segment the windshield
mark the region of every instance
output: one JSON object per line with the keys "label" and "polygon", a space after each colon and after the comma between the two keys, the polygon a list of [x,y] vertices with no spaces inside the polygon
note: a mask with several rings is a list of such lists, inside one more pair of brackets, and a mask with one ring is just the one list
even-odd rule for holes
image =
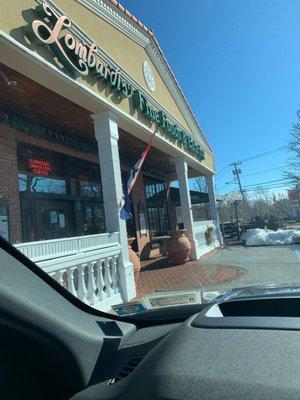
{"label": "windshield", "polygon": [[209,303],[219,296],[248,296],[274,292],[297,293],[300,286],[300,187],[299,178],[300,133],[299,82],[300,61],[299,28],[300,3],[293,1],[194,2],[188,9],[182,1],[146,2],[97,2],[91,7],[84,2],[29,0],[25,3],[4,1],[0,47],[0,235],[81,301],[98,310],[120,315],[134,314],[172,306]]}

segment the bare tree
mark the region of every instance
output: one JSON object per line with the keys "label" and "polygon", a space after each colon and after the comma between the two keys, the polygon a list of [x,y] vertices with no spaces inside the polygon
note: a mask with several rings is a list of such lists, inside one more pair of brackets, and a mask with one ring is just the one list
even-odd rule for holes
{"label": "bare tree", "polygon": [[280,221],[284,219],[288,219],[292,218],[293,212],[293,208],[291,202],[282,194],[278,194],[277,197],[274,193],[273,196],[273,202],[272,211],[275,217]]}
{"label": "bare tree", "polygon": [[250,220],[252,217],[252,209],[251,204],[248,198],[246,197],[243,199],[242,199],[239,205],[239,211],[241,218],[241,220]]}
{"label": "bare tree", "polygon": [[38,183],[40,179],[38,176],[33,176],[27,175],[23,174],[25,175],[19,175],[19,180],[23,182],[24,182],[25,186],[24,191],[36,191],[36,186]]}
{"label": "bare tree", "polygon": [[[240,200],[238,207],[238,215],[240,220],[245,222],[252,221],[257,218],[274,217],[279,223],[282,221],[292,217],[292,206],[285,194],[275,194],[267,190],[258,189],[253,198],[244,201]],[[234,213],[233,204],[234,200],[229,198],[227,200],[220,203],[219,208],[219,215],[221,223],[229,222],[233,222],[235,218]]]}
{"label": "bare tree", "polygon": [[[202,203],[200,204],[196,204],[192,206],[192,209],[194,221],[206,220],[210,219],[210,212],[209,203]],[[207,188],[207,181],[205,176],[201,176],[194,179],[193,186],[195,191],[197,191],[201,193],[207,193],[208,189]]]}
{"label": "bare tree", "polygon": [[229,202],[223,201],[221,202],[219,202],[218,212],[219,214],[219,218],[221,223],[232,222],[234,222],[232,209]]}
{"label": "bare tree", "polygon": [[293,123],[290,131],[290,139],[288,145],[288,150],[292,153],[292,157],[288,160],[287,165],[287,169],[284,173],[285,177],[290,178],[292,183],[296,184],[300,182],[300,110],[298,110],[296,114],[297,116],[297,122]]}
{"label": "bare tree", "polygon": [[205,176],[201,176],[194,179],[194,190],[199,191],[197,192],[207,193],[208,189],[207,188],[207,181]]}

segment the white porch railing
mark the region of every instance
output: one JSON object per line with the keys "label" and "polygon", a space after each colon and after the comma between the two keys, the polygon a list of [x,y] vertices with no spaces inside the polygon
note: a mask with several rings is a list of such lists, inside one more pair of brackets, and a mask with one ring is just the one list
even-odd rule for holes
{"label": "white porch railing", "polygon": [[111,234],[107,233],[94,235],[33,242],[18,244],[15,245],[21,252],[33,261],[75,296],[85,303],[100,310],[107,310],[111,305],[121,303],[122,297],[118,274],[118,269],[120,261],[121,247],[119,243],[119,235],[117,232]]}
{"label": "white porch railing", "polygon": [[[220,245],[218,240],[215,221],[211,220],[208,220],[204,221],[193,221],[195,238],[197,240],[198,246],[198,251],[200,256],[203,255],[214,248],[219,246]],[[207,244],[205,233],[208,227],[212,227],[213,225],[214,231],[213,241],[211,245]]]}

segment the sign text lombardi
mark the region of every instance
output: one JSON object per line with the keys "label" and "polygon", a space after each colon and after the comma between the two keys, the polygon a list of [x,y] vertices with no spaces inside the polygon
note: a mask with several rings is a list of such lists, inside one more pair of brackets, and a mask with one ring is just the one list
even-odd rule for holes
{"label": "sign text lombardi", "polygon": [[25,35],[32,41],[40,45],[47,45],[73,77],[81,76],[94,75],[97,79],[101,79],[108,85],[121,97],[131,98],[134,93],[134,106],[150,120],[159,126],[165,132],[188,150],[193,153],[200,159],[204,159],[204,152],[200,146],[191,138],[189,134],[171,122],[167,115],[161,110],[156,110],[147,98],[140,91],[133,87],[123,75],[121,69],[113,67],[101,61],[98,55],[99,47],[93,42],[89,45],[85,44],[74,35],[70,31],[72,27],[72,22],[67,16],[61,15],[50,5],[45,2],[36,8],[37,14],[41,19],[34,20],[31,25],[25,28]]}

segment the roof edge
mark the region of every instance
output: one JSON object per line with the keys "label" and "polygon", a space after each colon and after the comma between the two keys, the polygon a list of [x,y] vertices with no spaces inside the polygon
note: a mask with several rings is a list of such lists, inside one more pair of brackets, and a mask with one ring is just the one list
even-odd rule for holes
{"label": "roof edge", "polygon": [[179,83],[176,78],[174,73],[163,52],[154,34],[153,30],[147,27],[136,17],[117,0],[109,0],[110,3],[122,12],[143,30],[147,34],[148,34],[152,44],[156,47],[164,61],[171,76],[179,90],[182,97],[195,124],[198,130],[203,136],[206,142],[206,143],[212,153],[212,149],[202,128],[193,112],[191,107]]}
{"label": "roof edge", "polygon": [[[88,7],[93,12],[103,17],[114,26],[139,44],[145,48],[155,65],[159,64],[159,69],[166,84],[179,108],[191,129],[193,136],[209,151],[213,154],[212,149],[202,128],[192,110],[190,105],[173,72],[154,34],[153,30],[147,27],[135,16],[129,11],[117,0],[74,0]],[[197,133],[203,136],[204,142],[197,137]]]}
{"label": "roof edge", "polygon": [[111,4],[112,4],[122,12],[135,23],[148,34],[151,36],[154,36],[154,34],[152,30],[144,25],[142,22],[119,2],[116,0],[109,0]]}

